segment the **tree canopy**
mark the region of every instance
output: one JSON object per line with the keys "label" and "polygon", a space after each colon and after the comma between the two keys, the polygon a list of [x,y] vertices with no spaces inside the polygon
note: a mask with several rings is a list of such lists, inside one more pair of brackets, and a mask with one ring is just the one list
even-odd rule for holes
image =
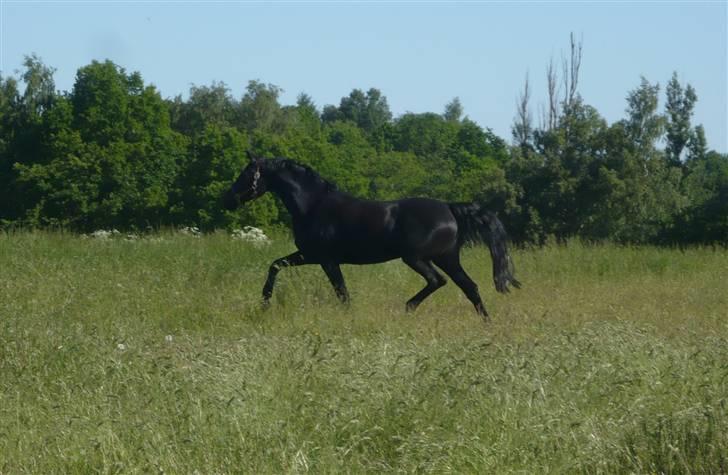
{"label": "tree canopy", "polygon": [[443,113],[407,113],[394,118],[384,94],[377,88],[355,89],[336,105],[317,106],[312,97],[302,92],[293,106],[280,104],[281,88],[253,80],[240,92],[222,83],[191,87],[188,97],[165,98],[137,72],[130,72],[110,61],[95,61],[79,69],[71,91],[56,91],[52,69],[34,55],[28,56],[18,77],[0,77],[0,226],[58,226],[81,231],[104,227],[132,229],[194,225],[205,229],[286,223],[281,203],[268,196],[233,213],[220,207],[220,197],[244,165],[246,149],[267,156],[285,156],[309,165],[350,193],[377,200],[419,195],[451,201],[476,201],[499,212],[516,241],[540,243],[552,236],[559,241],[573,237],[634,243],[728,243],[728,155],[709,150],[703,126],[691,124],[697,92],[673,74],[666,85],[664,110],[660,108],[660,85],[643,78],[625,95],[625,118],[610,125],[578,92],[581,45],[572,39],[571,57],[563,66],[564,84],[560,89],[553,63],[547,68],[548,109],[539,127],[532,122],[530,78],[517,98],[511,144],[469,119],[458,97],[443,106]]}

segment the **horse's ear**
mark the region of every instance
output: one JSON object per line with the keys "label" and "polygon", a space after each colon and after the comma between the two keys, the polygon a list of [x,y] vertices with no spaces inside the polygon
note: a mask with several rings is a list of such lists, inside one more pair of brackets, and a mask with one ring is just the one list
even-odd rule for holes
{"label": "horse's ear", "polygon": [[256,161],[256,158],[250,150],[248,150],[247,149],[246,154],[250,162],[253,163]]}

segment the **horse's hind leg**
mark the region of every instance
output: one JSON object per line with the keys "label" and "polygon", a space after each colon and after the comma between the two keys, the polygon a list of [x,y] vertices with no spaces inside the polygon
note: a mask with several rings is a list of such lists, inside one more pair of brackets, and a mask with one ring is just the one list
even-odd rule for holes
{"label": "horse's hind leg", "polygon": [[341,270],[339,265],[334,263],[326,263],[321,265],[333,287],[339,299],[342,303],[348,303],[349,300],[349,296]]}
{"label": "horse's hind leg", "polygon": [[422,301],[435,291],[446,284],[446,279],[440,274],[436,270],[429,261],[418,259],[403,258],[403,261],[414,270],[420,274],[426,280],[427,284],[424,288],[409,300],[406,305],[407,311],[414,311]]}
{"label": "horse's hind leg", "polygon": [[312,262],[307,261],[303,254],[299,250],[287,256],[277,259],[270,265],[268,275],[263,290],[263,300],[265,304],[269,303],[277,275],[281,268],[300,265],[311,264]]}
{"label": "horse's hind leg", "polygon": [[443,270],[459,287],[474,306],[477,313],[485,320],[489,318],[485,307],[479,294],[478,287],[476,283],[470,278],[461,265],[458,253],[452,253],[438,258],[434,260],[435,264]]}

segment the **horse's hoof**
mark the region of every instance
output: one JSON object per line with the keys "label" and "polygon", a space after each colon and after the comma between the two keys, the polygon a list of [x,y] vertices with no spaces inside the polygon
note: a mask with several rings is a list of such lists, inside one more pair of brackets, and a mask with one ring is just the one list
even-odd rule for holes
{"label": "horse's hoof", "polygon": [[479,303],[475,305],[475,309],[478,315],[480,315],[484,322],[484,323],[488,323],[490,321],[490,317],[483,304]]}

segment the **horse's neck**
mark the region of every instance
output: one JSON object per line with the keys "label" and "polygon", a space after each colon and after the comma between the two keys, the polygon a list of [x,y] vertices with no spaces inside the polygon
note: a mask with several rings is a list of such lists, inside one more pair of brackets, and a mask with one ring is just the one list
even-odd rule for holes
{"label": "horse's neck", "polygon": [[289,179],[278,179],[271,190],[281,199],[294,221],[298,221],[307,215],[320,199],[322,190],[314,188],[307,188],[300,183]]}

